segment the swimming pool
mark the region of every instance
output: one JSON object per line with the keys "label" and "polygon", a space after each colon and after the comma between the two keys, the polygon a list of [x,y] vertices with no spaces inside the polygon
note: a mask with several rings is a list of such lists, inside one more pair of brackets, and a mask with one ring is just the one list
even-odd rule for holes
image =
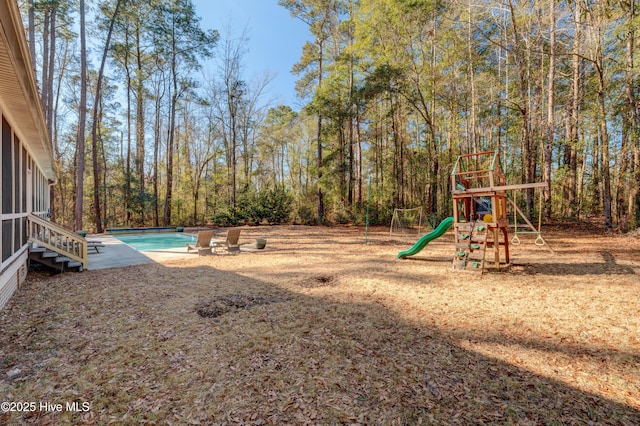
{"label": "swimming pool", "polygon": [[138,234],[118,235],[114,237],[139,251],[154,251],[181,248],[186,250],[186,245],[195,243],[197,239],[195,235],[180,233],[144,233],[142,234]]}

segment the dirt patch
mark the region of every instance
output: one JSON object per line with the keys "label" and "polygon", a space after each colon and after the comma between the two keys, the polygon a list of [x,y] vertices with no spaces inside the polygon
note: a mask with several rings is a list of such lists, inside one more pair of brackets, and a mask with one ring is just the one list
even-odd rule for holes
{"label": "dirt patch", "polygon": [[231,295],[221,296],[211,301],[198,303],[196,307],[196,311],[202,318],[214,318],[230,312],[234,312],[243,309],[247,309],[254,306],[263,304],[284,302],[286,299],[270,296],[232,294]]}
{"label": "dirt patch", "polygon": [[303,288],[311,288],[328,287],[333,286],[338,284],[337,278],[333,276],[323,275],[318,275],[309,277],[300,280],[297,285]]}

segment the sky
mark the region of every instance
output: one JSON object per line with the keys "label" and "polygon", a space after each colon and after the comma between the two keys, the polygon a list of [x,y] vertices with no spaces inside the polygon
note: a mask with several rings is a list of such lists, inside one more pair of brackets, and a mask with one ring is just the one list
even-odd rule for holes
{"label": "sky", "polygon": [[303,44],[310,38],[307,25],[296,18],[292,18],[288,10],[278,4],[278,0],[192,0],[197,14],[201,17],[201,27],[206,30],[215,29],[219,31],[221,36],[225,36],[225,29],[231,24],[234,35],[239,36],[245,28],[248,36],[247,51],[244,57],[245,73],[244,78],[249,81],[262,76],[267,72],[275,76],[268,89],[267,98],[273,98],[276,104],[284,104],[298,110],[301,102],[296,98],[295,87],[296,76],[291,73],[292,66],[301,58]]}

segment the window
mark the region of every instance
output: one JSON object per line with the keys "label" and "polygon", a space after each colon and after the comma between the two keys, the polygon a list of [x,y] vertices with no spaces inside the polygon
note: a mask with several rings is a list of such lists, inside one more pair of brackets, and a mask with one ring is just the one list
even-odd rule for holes
{"label": "window", "polygon": [[26,150],[23,146],[22,150],[21,167],[21,185],[22,189],[21,212],[27,212],[27,183],[28,185],[27,178],[27,161],[28,155]]}
{"label": "window", "polygon": [[[12,202],[13,188],[12,157],[11,128],[3,116],[2,121],[2,214],[8,214],[13,213],[13,206]],[[3,259],[4,257],[4,249],[3,251]]]}
{"label": "window", "polygon": [[21,218],[18,218],[14,219],[14,251],[17,251],[21,246],[22,245],[21,240],[22,235],[21,228],[21,223],[22,219]]}
{"label": "window", "polygon": [[13,175],[14,193],[14,208],[12,213],[18,213],[20,210],[20,195],[21,191],[20,178],[20,143],[17,137],[14,136],[14,147],[13,151],[14,157],[13,167],[14,171]]}
{"label": "window", "polygon": [[27,236],[27,220],[24,216],[22,219],[21,217],[21,226],[22,240],[22,244],[26,244],[28,239]]}
{"label": "window", "polygon": [[38,189],[37,180],[38,174],[36,170],[34,170],[33,159],[29,157],[29,169],[32,170],[31,179],[32,191],[31,198],[32,196],[31,202],[32,210],[37,211],[39,210],[37,202],[37,197]]}
{"label": "window", "polygon": [[3,262],[7,259],[13,254],[12,247],[12,238],[13,220],[9,219],[10,220],[2,220],[2,260]]}

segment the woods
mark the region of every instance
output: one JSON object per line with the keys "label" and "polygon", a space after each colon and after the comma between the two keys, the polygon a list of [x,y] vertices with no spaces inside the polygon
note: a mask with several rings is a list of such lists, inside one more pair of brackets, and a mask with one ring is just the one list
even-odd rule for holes
{"label": "woods", "polygon": [[[499,148],[509,184],[550,181],[550,189],[544,193],[542,207],[545,221],[599,218],[608,228],[633,229],[640,225],[640,120],[638,102],[637,30],[639,22],[636,0],[556,2],[552,1],[384,0],[280,0],[278,4],[308,26],[311,41],[302,46],[299,62],[293,67],[303,108],[272,104],[265,95],[271,76],[247,76],[244,71],[247,36],[240,28],[203,29],[191,0],[136,0],[63,2],[54,0],[29,0],[21,3],[57,164],[60,183],[52,188],[52,219],[73,229],[87,228],[100,232],[108,227],[129,226],[226,224],[290,220],[297,223],[363,223],[369,191],[371,224],[387,224],[395,207],[423,206],[433,219],[451,214],[450,172],[457,155]],[[539,207],[533,189],[522,196],[524,211],[533,216]]]}

